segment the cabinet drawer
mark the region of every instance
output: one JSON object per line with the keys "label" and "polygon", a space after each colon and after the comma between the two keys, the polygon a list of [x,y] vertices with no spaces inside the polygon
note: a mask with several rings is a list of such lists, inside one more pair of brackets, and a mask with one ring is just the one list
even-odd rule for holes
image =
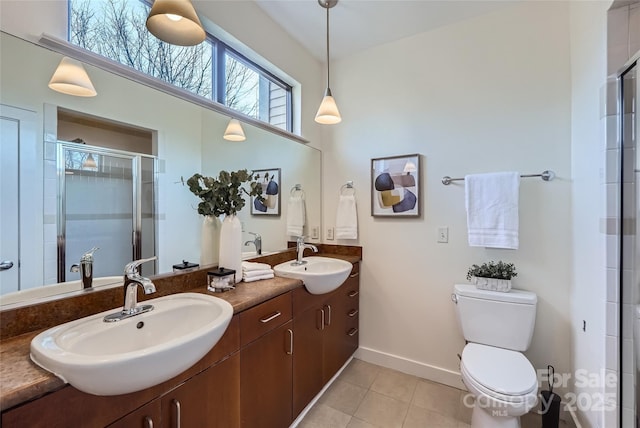
{"label": "cabinet drawer", "polygon": [[277,327],[289,321],[292,317],[292,303],[291,292],[287,293],[269,300],[259,305],[245,311],[240,314],[240,328],[241,346],[245,345]]}

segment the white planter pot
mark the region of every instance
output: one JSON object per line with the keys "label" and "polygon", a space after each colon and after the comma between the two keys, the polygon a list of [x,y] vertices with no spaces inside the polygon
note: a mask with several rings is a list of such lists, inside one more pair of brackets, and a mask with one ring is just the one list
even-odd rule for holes
{"label": "white planter pot", "polygon": [[212,216],[204,216],[201,231],[201,241],[200,266],[204,266],[208,265],[217,264],[219,256],[219,242],[220,238],[221,222],[219,218]]}
{"label": "white planter pot", "polygon": [[242,276],[241,266],[242,260],[242,226],[240,221],[236,215],[229,215],[224,218],[220,232],[219,249],[219,260],[218,265],[227,269],[232,269],[236,271],[235,276],[235,283],[241,282]]}
{"label": "white planter pot", "polygon": [[511,289],[511,280],[508,280],[492,278],[479,277],[471,276],[471,282],[479,289],[504,292],[509,292]]}

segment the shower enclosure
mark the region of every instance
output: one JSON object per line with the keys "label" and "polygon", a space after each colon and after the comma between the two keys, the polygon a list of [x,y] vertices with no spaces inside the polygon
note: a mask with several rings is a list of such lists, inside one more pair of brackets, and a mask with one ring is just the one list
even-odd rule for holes
{"label": "shower enclosure", "polygon": [[637,65],[635,61],[620,74],[619,81],[619,133],[621,141],[620,176],[620,222],[618,226],[618,235],[620,239],[620,293],[622,304],[620,319],[621,336],[620,343],[620,361],[621,421],[630,421],[623,412],[633,410],[634,426],[639,427],[638,411],[640,407],[640,366],[638,362],[640,358],[640,243],[639,228],[637,223],[640,205],[640,185],[639,181],[640,160],[637,148],[637,133],[640,129],[638,125],[637,102],[640,98],[637,93],[640,87],[637,83]]}
{"label": "shower enclosure", "polygon": [[[83,254],[94,247],[99,247],[94,256],[93,277],[121,275],[126,264],[132,260],[151,257],[156,254],[155,232],[155,194],[156,158],[152,156],[74,143],[58,142],[58,174],[57,255],[57,274],[58,282],[78,279],[77,273],[70,273],[71,265],[79,263]],[[155,275],[155,264],[149,263],[143,265],[143,275]]]}

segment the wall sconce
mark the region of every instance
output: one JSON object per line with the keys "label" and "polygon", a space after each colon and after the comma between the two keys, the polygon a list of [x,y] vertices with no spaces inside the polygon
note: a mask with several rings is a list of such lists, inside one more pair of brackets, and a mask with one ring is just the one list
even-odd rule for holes
{"label": "wall sconce", "polygon": [[78,61],[68,57],[63,57],[52,77],[48,85],[51,89],[65,94],[84,97],[92,97],[98,95],[83,65]]}
{"label": "wall sconce", "polygon": [[154,36],[163,41],[170,44],[184,46],[191,46],[196,45],[204,41],[206,34],[190,0],[155,0],[149,14],[146,23],[146,27]]}
{"label": "wall sconce", "polygon": [[334,7],[337,4],[338,0],[318,0],[318,4],[327,10],[326,23],[327,23],[326,40],[327,76],[327,87],[323,98],[316,115],[315,120],[317,123],[324,124],[337,124],[342,120],[336,103],[332,95],[330,88],[330,61],[329,38],[329,9]]}
{"label": "wall sconce", "polygon": [[230,141],[234,141],[238,142],[247,140],[243,130],[240,122],[236,119],[231,119],[227,127],[223,136],[224,139]]}

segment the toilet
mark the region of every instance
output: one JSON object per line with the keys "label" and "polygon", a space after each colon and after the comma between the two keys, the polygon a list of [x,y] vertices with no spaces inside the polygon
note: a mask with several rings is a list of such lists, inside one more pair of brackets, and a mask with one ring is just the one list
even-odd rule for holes
{"label": "toilet", "polygon": [[471,424],[472,428],[520,428],[520,417],[533,409],[537,403],[538,385],[535,369],[521,352],[528,349],[533,335],[536,313],[537,297],[535,293],[514,289],[509,292],[501,292],[478,289],[472,284],[456,284],[451,298],[456,304],[456,310],[462,331],[467,343],[462,352],[460,367],[462,379],[468,390],[475,398]]}

